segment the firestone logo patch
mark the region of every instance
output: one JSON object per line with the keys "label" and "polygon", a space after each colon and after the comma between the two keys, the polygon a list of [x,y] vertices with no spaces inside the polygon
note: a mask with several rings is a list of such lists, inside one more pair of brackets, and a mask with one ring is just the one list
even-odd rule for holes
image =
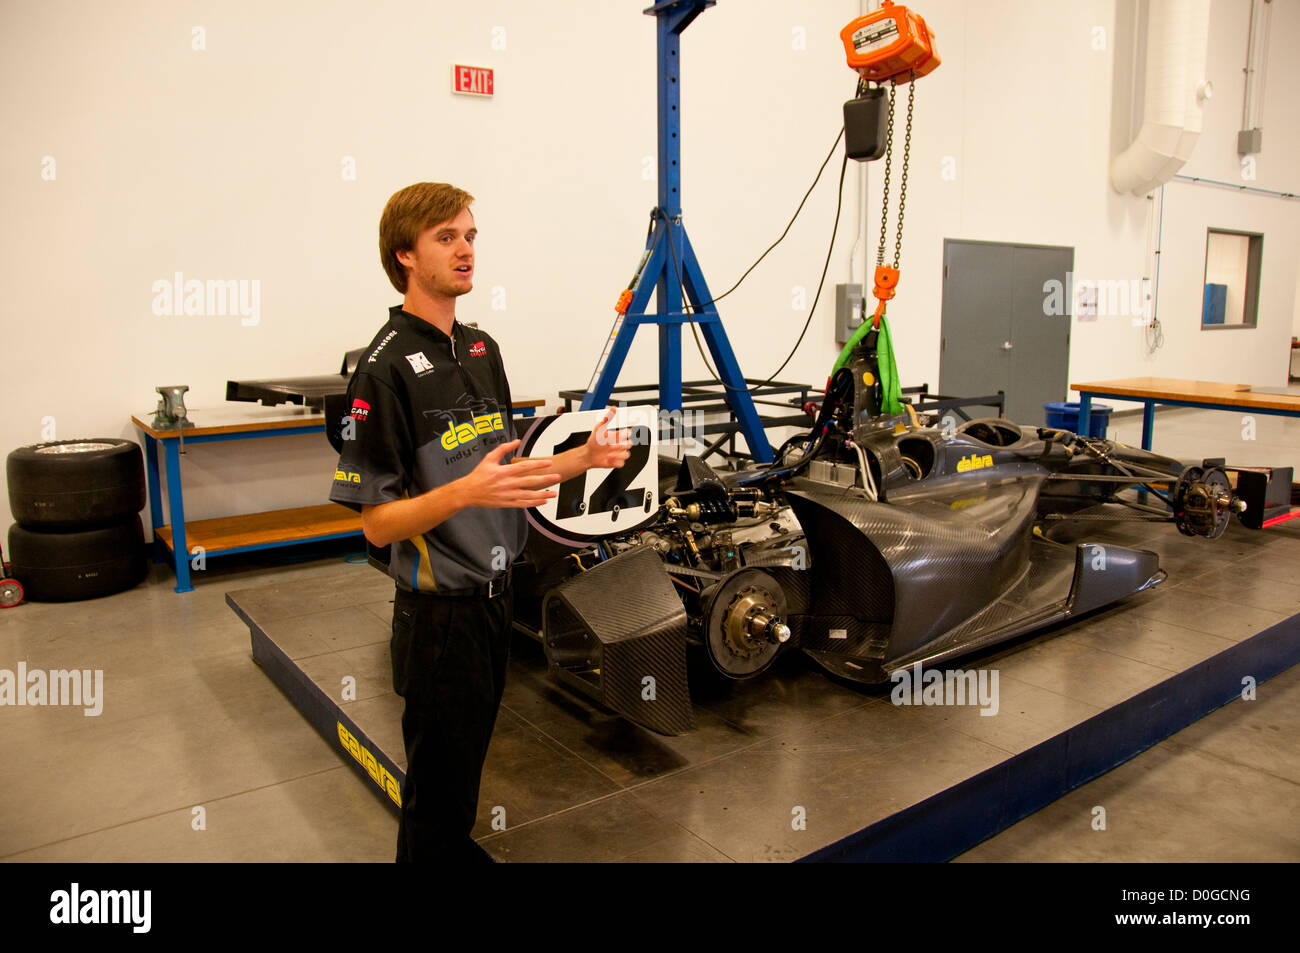
{"label": "firestone logo patch", "polygon": [[470,356],[484,356],[486,353],[485,341],[480,341],[470,346]]}
{"label": "firestone logo patch", "polygon": [[357,397],[353,402],[350,414],[356,421],[363,421],[367,419],[371,406],[365,401]]}
{"label": "firestone logo patch", "polygon": [[368,363],[376,363],[380,353],[392,339],[397,334],[396,330],[390,330],[388,333],[371,353],[368,359]]}

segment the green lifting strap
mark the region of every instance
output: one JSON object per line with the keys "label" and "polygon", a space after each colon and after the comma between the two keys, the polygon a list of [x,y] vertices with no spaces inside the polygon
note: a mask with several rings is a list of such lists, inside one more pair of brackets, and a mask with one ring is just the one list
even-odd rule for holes
{"label": "green lifting strap", "polygon": [[[883,395],[882,413],[888,415],[896,415],[904,412],[901,397],[901,388],[887,319],[883,313],[881,319],[880,333],[877,340],[877,359],[881,380]],[[831,378],[842,367],[848,364],[853,351],[861,341],[872,329],[871,320],[863,322],[846,343],[832,369]]]}
{"label": "green lifting strap", "polygon": [[844,346],[832,368],[829,379],[833,378],[840,368],[846,366],[849,362],[852,352],[871,329],[870,322],[863,322],[850,337]]}
{"label": "green lifting strap", "polygon": [[887,415],[895,415],[904,413],[901,397],[901,389],[892,342],[892,337],[886,317],[882,313],[880,333],[878,340],[878,363],[882,380],[883,402],[882,412]]}

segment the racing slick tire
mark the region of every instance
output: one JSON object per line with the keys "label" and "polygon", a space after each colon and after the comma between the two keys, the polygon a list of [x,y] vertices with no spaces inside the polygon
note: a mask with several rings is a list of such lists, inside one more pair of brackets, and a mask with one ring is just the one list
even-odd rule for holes
{"label": "racing slick tire", "polygon": [[139,515],[134,515],[110,525],[75,531],[55,531],[14,524],[9,529],[8,544],[13,576],[22,584],[27,600],[51,602],[73,601],[105,596],[137,586],[147,575],[147,563],[142,524]]}
{"label": "racing slick tire", "polygon": [[14,520],[28,527],[54,529],[81,529],[112,524],[139,513],[146,503],[142,451],[134,441],[115,438],[52,441],[18,448],[8,454],[6,466],[10,507]]}

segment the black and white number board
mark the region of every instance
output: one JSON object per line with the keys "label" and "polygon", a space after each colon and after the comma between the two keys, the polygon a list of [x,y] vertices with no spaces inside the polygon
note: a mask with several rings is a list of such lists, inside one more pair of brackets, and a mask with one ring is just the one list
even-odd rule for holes
{"label": "black and white number board", "polygon": [[[609,536],[632,531],[654,519],[659,506],[658,492],[657,411],[653,406],[620,406],[605,431],[612,442],[618,431],[626,430],[632,445],[629,459],[619,468],[591,469],[555,486],[557,496],[541,506],[526,510],[529,523],[545,536],[563,544],[581,547]],[[585,445],[608,410],[561,413],[540,419],[528,429],[517,455],[521,457],[550,457]]]}

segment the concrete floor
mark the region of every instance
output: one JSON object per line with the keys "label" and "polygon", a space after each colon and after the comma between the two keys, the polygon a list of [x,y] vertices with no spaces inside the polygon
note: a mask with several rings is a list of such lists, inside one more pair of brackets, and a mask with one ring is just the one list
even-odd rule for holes
{"label": "concrete floor", "polygon": [[[170,570],[155,565],[146,583],[127,593],[83,603],[30,604],[0,613],[0,668],[103,669],[105,682],[103,713],[89,718],[79,708],[5,707],[0,716],[0,859],[12,861],[165,861],[192,860],[389,861],[395,841],[396,819],[250,659],[248,629],[224,603],[224,592],[276,581],[309,580],[347,586],[372,568],[334,558],[278,567],[222,559],[196,578],[195,592],[175,595]],[[1261,685],[1255,702],[1234,702],[964,854],[962,861],[1052,860],[1185,861],[1300,860],[1300,667]],[[1300,422],[1257,416],[1254,441],[1243,441],[1241,415],[1179,410],[1158,414],[1155,448],[1179,458],[1224,455],[1231,462],[1289,464],[1300,445]],[[1300,527],[1293,523],[1270,531],[1291,538],[1277,561],[1238,560],[1251,583],[1300,603]],[[1140,420],[1120,419],[1110,435],[1135,445]],[[1095,806],[1106,808],[1107,830],[1092,830]],[[1197,605],[1228,610],[1202,588]],[[1162,624],[1191,633],[1172,618]],[[1203,577],[1206,588],[1224,585]]]}

